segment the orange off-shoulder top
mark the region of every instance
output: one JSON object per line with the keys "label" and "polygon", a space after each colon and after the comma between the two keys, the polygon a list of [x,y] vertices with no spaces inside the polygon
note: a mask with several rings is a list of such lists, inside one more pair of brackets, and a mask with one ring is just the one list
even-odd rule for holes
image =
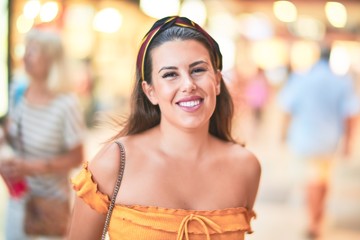
{"label": "orange off-shoulder top", "polygon": [[[140,240],[150,239],[155,240],[168,240],[172,239],[181,240],[220,240],[224,239],[229,240],[243,240],[245,233],[251,233],[250,221],[255,215],[254,211],[250,211],[243,207],[231,208],[216,210],[195,210],[173,209],[151,206],[129,205],[116,204],[113,211],[110,222],[108,231],[110,239],[133,240],[135,239]],[[110,203],[110,197],[99,191],[97,185],[93,180],[91,172],[88,169],[86,162],[79,174],[72,179],[73,187],[77,195],[81,198],[92,208],[98,212],[106,214]]]}

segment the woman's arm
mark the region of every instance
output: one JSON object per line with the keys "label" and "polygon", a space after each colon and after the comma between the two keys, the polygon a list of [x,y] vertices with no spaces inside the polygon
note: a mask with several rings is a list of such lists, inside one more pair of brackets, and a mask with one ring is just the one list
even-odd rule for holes
{"label": "woman's arm", "polygon": [[103,229],[105,221],[106,215],[95,211],[82,200],[78,197],[76,197],[72,214],[69,231],[67,240],[97,240],[101,239],[101,236]]}
{"label": "woman's arm", "polygon": [[52,159],[42,159],[31,161],[25,161],[19,158],[16,158],[11,161],[7,161],[2,164],[2,168],[6,169],[6,177],[14,180],[23,178],[25,176],[31,176],[51,173],[66,172],[80,165],[83,161],[83,145],[81,144],[76,147],[68,152],[60,156],[56,157]]}
{"label": "woman's arm", "polygon": [[248,172],[247,178],[248,194],[247,205],[247,209],[252,210],[254,205],[254,204],[257,194],[259,186],[260,179],[261,173],[261,168],[260,164],[258,160],[254,155],[250,154],[248,158],[247,169],[247,174]]}
{"label": "woman's arm", "polygon": [[83,161],[84,156],[83,151],[83,144],[79,144],[79,145],[75,147],[66,153],[62,155],[55,157],[51,159],[40,159],[36,161],[22,161],[26,175],[35,175],[47,173],[66,172],[74,168],[79,166]]}
{"label": "woman's arm", "polygon": [[[73,210],[71,222],[68,235],[68,240],[91,240],[93,239],[100,240],[106,217],[106,211],[102,213],[96,211],[86,204],[84,200],[78,197],[77,196]],[[89,170],[91,173],[93,181],[97,184],[98,191],[110,197],[114,189],[115,183],[117,179],[120,166],[120,150],[116,143],[112,143],[102,149],[89,164]]]}
{"label": "woman's arm", "polygon": [[32,161],[25,161],[22,159],[16,158],[11,161],[8,161],[2,165],[6,170],[8,178],[13,179],[18,179],[30,175],[38,175],[50,173],[67,172],[72,169],[80,165],[83,161],[83,145],[81,144],[62,155],[55,157],[52,159],[40,159]]}

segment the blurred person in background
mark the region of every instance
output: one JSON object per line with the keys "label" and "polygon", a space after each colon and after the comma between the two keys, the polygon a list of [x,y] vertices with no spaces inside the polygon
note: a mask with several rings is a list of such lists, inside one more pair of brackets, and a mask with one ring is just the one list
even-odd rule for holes
{"label": "blurred person in background", "polygon": [[279,102],[285,113],[285,121],[283,127],[283,140],[286,140],[290,149],[295,155],[296,175],[301,178],[296,180],[301,184],[305,182],[305,195],[309,217],[308,230],[307,235],[311,238],[316,238],[320,235],[326,200],[330,175],[332,166],[339,143],[342,142],[342,152],[345,157],[349,155],[355,115],[359,112],[359,102],[355,92],[352,80],[349,76],[341,75],[337,75],[331,70],[329,62],[330,58],[330,48],[326,46],[322,46],[321,55],[319,60],[306,74],[292,74],[288,82],[280,92],[279,98]]}
{"label": "blurred person in background", "polygon": [[270,88],[268,81],[263,68],[257,67],[255,74],[250,77],[247,81],[245,89],[245,99],[247,104],[250,109],[251,113],[252,121],[255,124],[252,126],[253,130],[252,138],[258,136],[258,132],[263,120],[263,116],[265,108],[269,98],[269,94]]}
{"label": "blurred person in background", "polygon": [[[111,239],[226,239],[244,239],[245,232],[251,232],[250,222],[254,214],[253,208],[260,177],[260,166],[256,157],[240,144],[236,143],[231,136],[231,124],[233,109],[231,98],[222,77],[222,57],[218,45],[213,38],[199,26],[187,18],[174,16],[161,19],[156,22],[143,39],[137,58],[137,76],[132,98],[131,113],[122,126],[122,130],[117,134],[73,180],[74,188],[77,193],[70,229],[69,239],[80,240],[100,239],[107,230]],[[125,168],[122,160],[126,157]],[[118,172],[124,169],[124,175]]]}
{"label": "blurred person in background", "polygon": [[[25,50],[23,61],[28,80],[28,87],[14,90],[10,102],[10,108],[4,129],[7,141],[14,151],[14,158],[1,161],[0,172],[10,188],[10,196],[6,213],[6,240],[18,240],[35,239],[42,236],[29,236],[24,229],[24,224],[26,212],[26,205],[29,198],[33,196],[54,199],[66,204],[70,203],[70,191],[68,174],[70,170],[80,165],[83,160],[83,143],[82,145],[84,127],[83,118],[77,99],[74,95],[65,90],[69,87],[64,78],[64,55],[60,36],[55,31],[34,28],[26,35]],[[23,181],[23,188],[11,189],[11,184],[18,186]],[[56,237],[43,237],[40,239],[58,239],[62,236]],[[59,224],[67,225],[60,219],[54,219]],[[53,212],[60,206],[52,206]]]}
{"label": "blurred person in background", "polygon": [[84,110],[85,122],[88,128],[94,127],[95,122],[95,114],[97,110],[97,100],[95,94],[94,94],[96,86],[96,78],[95,74],[93,70],[92,61],[92,57],[87,57],[81,60],[78,68],[78,72],[75,79],[76,83],[75,91],[77,95]]}

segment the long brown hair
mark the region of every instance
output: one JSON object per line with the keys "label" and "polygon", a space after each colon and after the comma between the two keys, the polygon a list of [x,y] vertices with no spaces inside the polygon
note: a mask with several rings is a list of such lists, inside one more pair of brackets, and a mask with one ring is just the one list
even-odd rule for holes
{"label": "long brown hair", "polygon": [[[158,105],[153,105],[142,90],[142,76],[141,69],[137,65],[136,74],[136,80],[130,100],[130,115],[121,124],[122,128],[119,133],[114,136],[111,140],[124,136],[140,133],[154,127],[160,123],[161,116],[161,112]],[[152,80],[151,76],[152,70],[152,59],[151,54],[152,50],[168,41],[181,40],[194,40],[199,42],[205,46],[209,53],[214,71],[217,71],[215,57],[207,38],[201,33],[193,29],[179,26],[172,26],[155,36],[151,41],[147,48],[144,65],[144,79],[148,84],[152,84]],[[221,79],[220,86],[221,92],[216,98],[216,106],[213,114],[210,119],[209,130],[210,134],[220,139],[227,141],[235,142],[231,135],[231,124],[233,116],[233,103],[230,95],[222,78]]]}

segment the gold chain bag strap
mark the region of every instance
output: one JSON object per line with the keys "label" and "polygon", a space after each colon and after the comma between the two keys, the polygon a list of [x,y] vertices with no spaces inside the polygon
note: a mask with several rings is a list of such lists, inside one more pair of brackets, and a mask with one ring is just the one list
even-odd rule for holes
{"label": "gold chain bag strap", "polygon": [[115,205],[115,201],[122,181],[125,165],[125,149],[122,143],[115,141],[116,145],[117,143],[120,148],[121,164],[119,171],[118,177],[116,182],[108,211],[107,213],[105,222],[102,235],[102,240],[109,239],[108,230],[112,213]]}

